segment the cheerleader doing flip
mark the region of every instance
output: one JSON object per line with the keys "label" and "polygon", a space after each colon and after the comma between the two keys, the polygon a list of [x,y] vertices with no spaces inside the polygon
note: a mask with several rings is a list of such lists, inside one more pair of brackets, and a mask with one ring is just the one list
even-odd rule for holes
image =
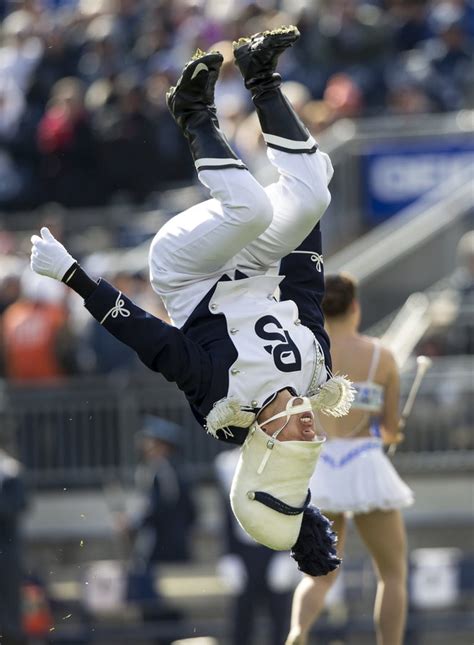
{"label": "cheerleader doing flip", "polygon": [[179,385],[198,420],[214,437],[243,444],[231,492],[231,506],[242,527],[257,541],[279,551],[291,548],[300,568],[317,576],[332,570],[339,564],[329,523],[309,502],[308,485],[323,443],[315,434],[314,409],[336,416],[347,412],[352,396],[350,385],[344,378],[331,376],[331,362],[321,307],[324,288],[319,221],[330,201],[328,186],[333,171],[329,158],[318,150],[315,142],[280,90],[281,78],[275,71],[279,55],[300,36],[293,26],[240,39],[234,46],[235,60],[252,95],[268,150],[269,161],[278,169],[279,180],[265,189],[254,179],[220,131],[214,105],[214,90],[223,58],[219,52],[197,52],[167,96],[168,107],[187,138],[201,183],[209,189],[212,198],[174,217],[159,230],[152,243],[149,256],[150,283],[163,300],[174,325],[169,325],[145,312],[103,280],[93,281],[46,228],[32,238],[32,270],[63,281],[85,299],[85,307],[108,331],[135,350],[144,364]]}

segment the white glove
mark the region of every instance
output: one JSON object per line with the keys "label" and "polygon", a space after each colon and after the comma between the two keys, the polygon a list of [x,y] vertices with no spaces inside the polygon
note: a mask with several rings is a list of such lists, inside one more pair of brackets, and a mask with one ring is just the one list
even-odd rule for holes
{"label": "white glove", "polygon": [[31,258],[31,266],[32,270],[39,274],[61,281],[67,271],[76,261],[68,252],[60,242],[56,240],[47,227],[41,227],[41,237],[34,235],[31,238],[32,245]]}

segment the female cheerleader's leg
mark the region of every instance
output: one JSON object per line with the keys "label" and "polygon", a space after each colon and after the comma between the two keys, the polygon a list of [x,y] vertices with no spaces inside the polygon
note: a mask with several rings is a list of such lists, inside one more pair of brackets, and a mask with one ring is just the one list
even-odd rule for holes
{"label": "female cheerleader's leg", "polygon": [[374,619],[376,627],[378,645],[402,645],[406,619],[407,591],[407,560],[406,534],[402,515],[398,509],[388,511],[376,511],[365,514],[358,514],[354,516],[354,522],[361,537],[372,556],[378,579],[377,591],[374,612]]}
{"label": "female cheerleader's leg", "polygon": [[[285,645],[307,645],[309,632],[313,624],[319,616],[324,606],[325,597],[337,578],[339,568],[325,576],[315,577],[305,575],[296,588],[293,596],[291,616],[291,628]],[[346,531],[346,517],[342,514],[336,514],[324,513],[328,518],[334,522],[333,529],[336,533],[338,538],[337,551],[339,558],[343,556]]]}

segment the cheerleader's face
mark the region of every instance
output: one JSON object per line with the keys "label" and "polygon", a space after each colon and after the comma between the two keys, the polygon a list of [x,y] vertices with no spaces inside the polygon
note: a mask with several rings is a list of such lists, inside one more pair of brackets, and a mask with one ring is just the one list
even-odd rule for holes
{"label": "cheerleader's face", "polygon": [[[284,412],[288,403],[294,396],[290,391],[285,389],[279,392],[274,400],[261,410],[257,420],[260,427],[266,434],[273,435],[281,429],[277,436],[278,441],[313,441],[316,436],[314,418],[314,414],[311,410],[293,414],[287,417],[270,420],[274,415]],[[295,398],[293,405],[298,405],[303,403],[303,399]]]}

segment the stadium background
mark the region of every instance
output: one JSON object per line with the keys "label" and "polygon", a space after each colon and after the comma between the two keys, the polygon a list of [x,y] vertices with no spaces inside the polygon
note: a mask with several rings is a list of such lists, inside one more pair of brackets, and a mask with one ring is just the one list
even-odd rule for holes
{"label": "stadium background", "polygon": [[[474,5],[471,0],[261,0],[155,0],[0,0],[0,317],[19,301],[31,307],[31,318],[18,347],[20,363],[10,364],[3,330],[0,393],[0,439],[23,463],[30,503],[23,517],[23,556],[27,573],[45,585],[54,617],[42,642],[142,643],[150,627],[139,621],[135,606],[122,606],[111,590],[117,589],[127,550],[113,517],[117,508],[132,510],[138,499],[133,475],[137,460],[134,437],[145,414],[157,414],[181,423],[184,433],[181,453],[198,507],[198,520],[193,530],[191,563],[160,566],[159,583],[167,599],[184,613],[181,621],[153,623],[154,638],[171,629],[171,638],[210,636],[225,644],[229,631],[231,592],[215,571],[224,547],[213,461],[221,447],[196,427],[177,390],[140,366],[133,356],[86,318],[78,298],[37,286],[26,266],[30,235],[46,223],[93,275],[107,277],[145,308],[162,317],[166,314],[147,284],[146,260],[149,239],[168,217],[203,198],[185,142],[166,109],[164,95],[196,48],[216,47],[226,56],[215,96],[222,129],[261,182],[273,178],[247,92],[232,61],[231,40],[288,23],[298,24],[302,38],[281,61],[286,93],[334,163],[333,202],[323,219],[326,270],[347,269],[360,279],[365,328],[391,342],[403,364],[403,393],[410,388],[416,354],[425,353],[434,359],[407,427],[407,439],[393,460],[415,492],[417,504],[406,512],[411,562],[410,601],[407,643],[472,643],[474,583],[473,514],[473,321],[474,265],[473,230],[474,82]],[[343,582],[314,633],[319,642],[372,643],[371,610],[375,585],[365,550],[351,531]],[[35,370],[25,349],[35,338],[34,314],[39,291],[49,304],[61,310],[61,324],[54,341],[61,363]],[[110,592],[109,608],[92,599],[97,580]],[[262,645],[267,631],[264,614],[259,623]]]}

